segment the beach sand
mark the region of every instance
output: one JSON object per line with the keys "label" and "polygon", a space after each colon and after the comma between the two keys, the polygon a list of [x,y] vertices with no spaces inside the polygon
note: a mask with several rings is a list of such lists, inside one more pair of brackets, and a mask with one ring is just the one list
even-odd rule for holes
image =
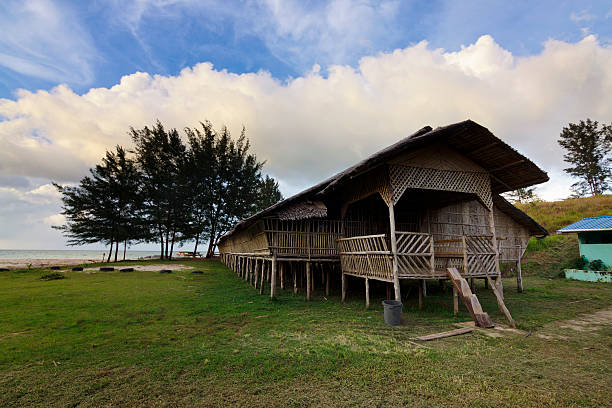
{"label": "beach sand", "polygon": [[32,268],[36,268],[54,266],[62,266],[75,265],[87,263],[100,262],[100,259],[0,259],[0,267],[14,269],[23,269],[31,265]]}

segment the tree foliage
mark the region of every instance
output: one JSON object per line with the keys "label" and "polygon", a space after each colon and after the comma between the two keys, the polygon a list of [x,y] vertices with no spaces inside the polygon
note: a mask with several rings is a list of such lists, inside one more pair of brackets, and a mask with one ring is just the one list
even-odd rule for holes
{"label": "tree foliage", "polygon": [[90,175],[83,178],[77,186],[63,186],[53,183],[62,195],[62,213],[66,218],[67,224],[55,228],[62,230],[68,238],[68,245],[78,245],[101,242],[110,246],[108,261],[110,261],[113,249],[115,243],[115,260],[117,260],[118,246],[120,242],[136,241],[142,239],[144,230],[141,216],[142,202],[141,175],[134,161],[127,157],[126,150],[117,145],[115,152],[107,152],[101,163],[90,169]]}
{"label": "tree foliage", "polygon": [[610,188],[610,180],[612,176],[611,166],[612,162],[611,152],[612,148],[612,125],[604,125],[600,127],[598,122],[587,118],[586,122],[581,120],[578,124],[571,123],[563,129],[558,142],[566,151],[563,159],[571,166],[563,170],[579,180],[571,186],[575,196],[583,196],[589,193],[593,195],[600,195]]}
{"label": "tree foliage", "polygon": [[535,191],[535,187],[533,188],[520,188],[516,190],[508,192],[503,194],[507,199],[514,203],[528,203],[536,201],[540,201],[540,198]]}
{"label": "tree foliage", "polygon": [[216,132],[210,122],[201,123],[201,128],[185,128],[187,145],[176,129],[166,130],[158,120],[152,127],[129,130],[134,144],[133,157],[128,157],[127,152],[118,145],[115,152],[107,152],[101,163],[90,169],[90,175],[83,178],[77,186],[55,186],[62,193],[63,211],[68,223],[58,228],[68,237],[70,246],[101,242],[115,249],[115,261],[117,257],[119,242],[154,242],[160,244],[160,257],[171,259],[175,246],[194,240],[194,255],[202,239],[208,241],[207,256],[213,256],[219,238],[239,220],[282,200],[277,181],[260,173],[263,165],[250,150],[250,145],[244,129],[235,141],[226,127]]}

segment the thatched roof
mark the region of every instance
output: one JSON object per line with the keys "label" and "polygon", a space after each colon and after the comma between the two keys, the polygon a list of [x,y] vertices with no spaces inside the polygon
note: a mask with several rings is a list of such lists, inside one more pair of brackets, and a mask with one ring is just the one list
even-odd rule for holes
{"label": "thatched roof", "polygon": [[501,196],[497,195],[493,195],[493,201],[494,205],[517,222],[518,223],[526,227],[529,231],[531,235],[541,237],[549,235],[547,230],[528,215],[516,207]]}
{"label": "thatched roof", "polygon": [[[222,240],[234,233],[247,227],[259,218],[267,216],[279,216],[279,213],[292,212],[288,209],[300,202],[319,202],[342,185],[367,171],[378,167],[397,155],[436,143],[444,144],[464,155],[489,172],[491,176],[491,188],[494,195],[548,181],[548,175],[531,161],[494,135],[486,128],[471,120],[433,129],[427,126],[394,144],[378,152],[355,165],[327,179],[316,185],[278,203],[236,224],[233,230],[223,236]],[[533,220],[510,204],[505,202],[536,224]],[[316,212],[322,213],[320,207]],[[519,213],[513,212],[515,217]]]}

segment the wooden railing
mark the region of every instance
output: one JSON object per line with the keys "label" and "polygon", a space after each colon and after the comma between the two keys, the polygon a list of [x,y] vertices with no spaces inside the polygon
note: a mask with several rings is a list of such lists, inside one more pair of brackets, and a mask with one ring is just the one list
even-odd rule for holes
{"label": "wooden railing", "polygon": [[388,248],[385,234],[374,235],[346,238],[342,238],[337,240],[342,272],[344,273],[386,281],[393,281],[391,257],[391,253]]}
{"label": "wooden railing", "polygon": [[454,239],[438,240],[434,240],[435,266],[436,273],[443,273],[448,268],[457,268],[463,276],[481,276],[487,273],[491,275],[496,275],[496,253],[493,245],[492,236],[488,235],[473,235],[471,236],[464,236]]}
{"label": "wooden railing", "polygon": [[[372,235],[337,239],[342,269],[344,273],[388,281],[393,281],[392,266],[392,254],[389,249],[388,238],[385,234]],[[433,238],[428,233],[396,232],[398,271],[399,277],[433,277],[434,269]]]}
{"label": "wooden railing", "polygon": [[400,232],[396,232],[398,271],[399,277],[433,277],[434,273],[434,248],[432,235],[427,233],[409,232]]}

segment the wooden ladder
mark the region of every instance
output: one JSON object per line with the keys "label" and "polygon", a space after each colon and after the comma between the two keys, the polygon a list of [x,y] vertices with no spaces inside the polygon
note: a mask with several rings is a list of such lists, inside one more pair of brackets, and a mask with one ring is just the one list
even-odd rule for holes
{"label": "wooden ladder", "polygon": [[447,268],[447,274],[459,294],[477,326],[485,328],[489,328],[494,327],[494,324],[487,313],[483,311],[479,301],[475,294],[473,294],[465,278],[462,277],[456,268]]}

